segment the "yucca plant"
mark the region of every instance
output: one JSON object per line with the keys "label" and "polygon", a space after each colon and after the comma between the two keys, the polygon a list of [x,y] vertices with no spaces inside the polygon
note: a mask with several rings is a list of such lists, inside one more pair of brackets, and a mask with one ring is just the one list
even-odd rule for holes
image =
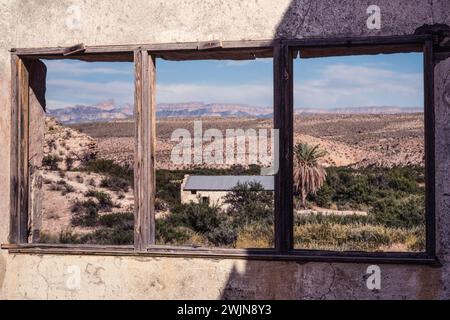
{"label": "yucca plant", "polygon": [[309,194],[314,194],[322,187],[327,175],[325,168],[318,163],[318,160],[327,154],[326,150],[321,150],[318,145],[314,146],[311,146],[305,143],[298,143],[294,148],[294,190],[300,195],[301,205],[304,209],[306,206],[306,199]]}

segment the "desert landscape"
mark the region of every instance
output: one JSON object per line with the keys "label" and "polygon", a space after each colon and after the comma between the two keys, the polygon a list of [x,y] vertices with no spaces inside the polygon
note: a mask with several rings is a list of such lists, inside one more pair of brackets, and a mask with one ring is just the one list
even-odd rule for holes
{"label": "desert landscape", "polygon": [[[321,188],[309,194],[304,204],[299,202],[299,196],[295,194],[295,247],[301,249],[358,250],[369,251],[421,251],[424,247],[424,144],[423,112],[398,113],[392,109],[352,112],[313,113],[298,111],[295,117],[294,143],[314,146],[324,152],[317,162],[326,172]],[[133,244],[133,177],[134,123],[130,117],[114,119],[102,116],[105,121],[79,123],[75,116],[66,112],[58,121],[54,117],[59,114],[50,114],[46,121],[45,148],[42,170],[44,197],[42,208],[43,218],[40,242],[121,244]],[[273,247],[273,193],[263,191],[256,186],[241,186],[242,190],[232,190],[226,200],[231,209],[224,210],[211,204],[193,203],[181,206],[179,197],[181,182],[186,174],[209,175],[259,175],[259,165],[220,166],[202,165],[174,165],[170,160],[171,151],[176,142],[171,142],[171,133],[179,127],[193,132],[193,123],[199,113],[180,110],[181,114],[162,112],[157,122],[156,165],[157,175],[157,240],[159,244],[236,247]],[[215,105],[213,110],[202,111],[203,131],[213,127],[224,133],[226,129],[272,129],[273,123],[266,110],[261,114],[238,116],[213,114],[221,110]],[[208,226],[200,229],[199,224]]]}
{"label": "desert landscape", "polygon": [[[423,113],[404,114],[352,115],[333,114],[311,115],[296,115],[294,129],[294,142],[302,141],[314,145],[318,145],[328,153],[327,157],[322,160],[325,166],[349,166],[360,167],[373,165],[385,167],[412,165],[423,165],[424,149],[423,142],[424,138]],[[99,156],[104,159],[109,159],[122,164],[129,164],[133,157],[134,147],[134,123],[130,121],[116,121],[112,122],[69,125],[69,127],[78,130],[95,139],[98,144]],[[157,148],[156,152],[157,168],[162,169],[175,169],[170,161],[170,151],[176,143],[170,140],[172,132],[179,128],[187,129],[193,134],[193,118],[162,118],[157,121]],[[218,129],[225,134],[225,129],[273,129],[273,120],[265,118],[202,117],[203,130],[214,128]]]}

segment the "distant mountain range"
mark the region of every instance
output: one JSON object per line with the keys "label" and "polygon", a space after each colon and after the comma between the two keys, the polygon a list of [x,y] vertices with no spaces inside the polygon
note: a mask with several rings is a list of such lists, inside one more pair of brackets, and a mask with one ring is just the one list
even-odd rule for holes
{"label": "distant mountain range", "polygon": [[412,113],[419,113],[423,112],[423,108],[415,107],[405,107],[383,106],[374,106],[372,107],[358,107],[336,108],[329,109],[309,108],[296,108],[295,111],[296,114],[305,114],[303,115],[312,114],[389,114]]}
{"label": "distant mountain range", "polygon": [[72,107],[68,107],[56,109],[52,109],[48,111],[48,115],[54,118],[61,123],[66,124],[71,124],[93,122],[105,122],[130,119],[134,114],[133,105],[128,104],[119,107],[115,105],[113,101],[108,101],[103,103],[91,106],[77,105]]}
{"label": "distant mountain range", "polygon": [[[162,104],[157,105],[157,117],[161,118],[176,117],[236,117],[269,118],[273,116],[273,112],[272,108],[266,107],[257,107],[240,104],[235,104],[217,103],[207,104],[199,102],[190,102],[186,103]],[[78,105],[70,107],[49,110],[48,114],[64,124],[72,124],[90,122],[106,122],[124,120],[129,119],[133,117],[133,105],[129,104],[120,106],[116,106],[113,101],[109,101],[99,104],[90,106]],[[403,108],[399,107],[382,106],[376,107],[339,108],[331,109],[296,108],[295,113],[300,115],[317,114],[385,114],[412,113],[423,112],[423,109],[414,107]]]}
{"label": "distant mountain range", "polygon": [[272,108],[264,107],[257,107],[241,104],[234,104],[216,103],[206,104],[193,102],[195,103],[160,104],[157,107],[157,117],[231,117],[250,117],[263,118],[272,117],[273,112]]}

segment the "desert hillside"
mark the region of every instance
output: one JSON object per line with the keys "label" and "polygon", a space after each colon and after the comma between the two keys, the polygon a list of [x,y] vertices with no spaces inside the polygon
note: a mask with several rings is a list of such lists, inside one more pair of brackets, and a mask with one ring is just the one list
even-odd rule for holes
{"label": "desert hillside", "polygon": [[105,217],[109,215],[118,215],[133,212],[134,202],[133,191],[128,181],[113,179],[107,174],[98,170],[94,167],[90,168],[86,163],[97,163],[99,150],[97,140],[79,131],[62,125],[54,119],[49,117],[45,122],[46,128],[45,132],[44,153],[41,169],[36,173],[42,180],[42,214],[41,241],[51,241],[55,238],[69,237],[73,234],[88,234],[96,230],[94,223],[79,223],[84,219],[95,214]]}
{"label": "desert hillside", "polygon": [[[353,115],[332,114],[316,115],[299,115],[295,116],[294,135],[295,143],[304,142],[313,145],[318,145],[329,153],[322,161],[325,166],[344,166],[363,167],[373,165],[385,167],[404,165],[423,165],[424,157],[424,143],[423,113],[411,113],[413,114]],[[131,165],[133,160],[134,144],[134,123],[129,121],[118,122],[70,125],[75,129],[84,133],[97,140],[98,144],[98,157],[112,160]],[[176,143],[170,141],[171,133],[178,128],[188,129],[192,134],[193,130],[193,118],[164,118],[157,121],[157,133],[156,154],[157,168],[170,169],[179,169],[169,161],[172,148]],[[253,118],[203,118],[203,131],[214,127],[225,133],[225,129],[249,129],[270,128],[274,125],[270,119]]]}

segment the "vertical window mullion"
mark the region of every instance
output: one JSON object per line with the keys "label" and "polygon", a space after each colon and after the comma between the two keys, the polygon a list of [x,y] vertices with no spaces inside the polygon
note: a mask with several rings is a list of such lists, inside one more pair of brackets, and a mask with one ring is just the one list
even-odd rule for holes
{"label": "vertical window mullion", "polygon": [[155,216],[154,212],[155,192],[154,151],[155,127],[155,61],[146,50],[138,50],[134,52],[135,74],[135,115],[136,119],[135,138],[134,191],[135,195],[135,219],[134,236],[135,250],[140,251],[145,251],[148,246],[155,243]]}
{"label": "vertical window mullion", "polygon": [[434,258],[436,253],[435,250],[436,247],[435,243],[436,239],[435,234],[436,230],[435,211],[435,140],[435,131],[434,92],[434,69],[433,46],[433,41],[431,38],[425,41],[423,49],[424,56],[424,107],[425,157],[425,173],[426,189],[425,193],[426,201],[426,248],[427,254],[430,258]]}
{"label": "vertical window mullion", "polygon": [[293,246],[293,185],[292,181],[293,169],[293,157],[292,153],[293,149],[293,80],[292,55],[288,45],[282,44],[274,46],[274,121],[275,129],[279,129],[279,169],[275,179],[275,248],[278,253],[285,254],[292,250]]}

